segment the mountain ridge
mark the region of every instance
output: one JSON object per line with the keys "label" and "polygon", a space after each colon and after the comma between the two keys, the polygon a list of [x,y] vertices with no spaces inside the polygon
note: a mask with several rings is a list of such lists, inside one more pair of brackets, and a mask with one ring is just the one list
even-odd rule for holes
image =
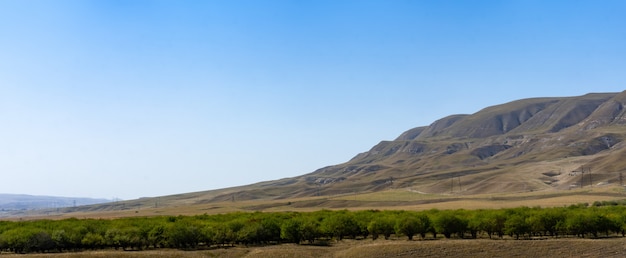
{"label": "mountain ridge", "polygon": [[0,193],[0,210],[2,211],[31,210],[36,209],[57,208],[70,207],[80,205],[87,205],[111,202],[111,200],[94,198],[76,197],[45,196],[39,195],[17,194],[10,194]]}
{"label": "mountain ridge", "polygon": [[[626,172],[626,160],[622,158],[626,153],[626,91],[615,93],[591,93],[580,96],[533,98],[517,100],[484,108],[472,114],[456,114],[439,119],[426,126],[419,126],[405,131],[393,140],[382,141],[344,163],[324,167],[303,175],[230,188],[174,195],[160,198],[169,200],[167,205],[200,204],[253,200],[276,200],[322,196],[332,196],[400,189],[427,194],[450,195],[503,194],[539,191],[559,191],[610,184],[619,185],[622,171]],[[127,201],[126,208],[153,204],[155,197],[134,201]],[[90,210],[107,210],[120,208],[114,205],[86,207]]]}
{"label": "mountain ridge", "polygon": [[[437,120],[430,125],[417,127],[407,130],[391,141],[382,141],[368,151],[358,154],[345,163],[324,167],[304,175],[272,182],[283,189],[284,195],[299,197],[318,195],[328,195],[380,190],[401,187],[414,187],[423,192],[438,193],[451,192],[448,181],[443,182],[442,178],[467,177],[466,188],[458,192],[467,194],[542,190],[554,188],[561,190],[576,187],[577,178],[573,176],[566,177],[564,172],[578,170],[587,163],[604,168],[611,168],[612,171],[599,171],[596,176],[599,181],[615,183],[618,171],[626,170],[626,162],[617,161],[611,165],[603,164],[601,160],[614,160],[609,153],[623,153],[626,119],[624,108],[626,92],[616,93],[591,93],[580,96],[535,98],[517,100],[485,108],[473,114],[456,114]],[[527,173],[516,179],[510,175],[516,171],[524,173],[534,169],[543,169],[543,173]],[[256,197],[283,198],[277,195],[263,194],[258,190],[252,190]],[[272,183],[253,184],[262,188]],[[225,200],[224,196],[217,196],[213,200]],[[291,190],[289,185],[299,185]],[[555,173],[560,176],[544,176]],[[494,183],[503,186],[493,187]]]}

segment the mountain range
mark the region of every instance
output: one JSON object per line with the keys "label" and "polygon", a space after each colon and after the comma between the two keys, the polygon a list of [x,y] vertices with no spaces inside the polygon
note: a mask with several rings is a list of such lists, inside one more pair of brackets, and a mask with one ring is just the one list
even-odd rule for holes
{"label": "mountain range", "polygon": [[104,199],[85,198],[69,197],[41,196],[18,194],[0,194],[0,212],[4,212],[22,210],[44,209],[51,208],[59,208],[83,205],[99,204],[100,203],[110,202],[110,200]]}

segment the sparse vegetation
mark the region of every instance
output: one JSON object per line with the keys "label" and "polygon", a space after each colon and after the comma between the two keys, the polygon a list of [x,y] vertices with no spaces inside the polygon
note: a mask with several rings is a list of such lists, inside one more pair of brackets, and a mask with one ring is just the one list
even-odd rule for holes
{"label": "sparse vegetation", "polygon": [[345,239],[359,240],[385,238],[404,239],[412,240],[416,234],[422,239],[474,239],[479,238],[522,239],[623,237],[626,233],[626,207],[621,201],[598,205],[581,204],[555,208],[524,207],[504,209],[463,210],[389,211],[370,210],[360,211],[336,211],[324,210],[313,212],[232,213],[213,215],[179,216],[166,216],[143,218],[126,218],[109,220],[99,219],[80,219],[21,221],[0,221],[0,251],[16,253],[50,253],[92,250],[156,250],[167,248],[194,250],[238,246],[261,246],[291,243],[306,245],[341,241]]}

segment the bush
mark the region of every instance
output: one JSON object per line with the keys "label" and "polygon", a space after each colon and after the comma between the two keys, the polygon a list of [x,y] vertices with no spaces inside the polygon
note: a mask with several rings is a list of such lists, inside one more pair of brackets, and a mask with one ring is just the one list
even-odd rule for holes
{"label": "bush", "polygon": [[408,214],[403,216],[397,220],[395,227],[396,234],[401,235],[407,236],[408,240],[412,240],[415,234],[420,234],[421,238],[425,238],[426,233],[431,229],[431,223],[429,218],[426,214],[420,213],[416,214]]}
{"label": "bush", "polygon": [[442,233],[446,238],[451,238],[452,234],[456,234],[460,237],[463,237],[464,232],[467,230],[467,223],[462,217],[455,214],[455,211],[441,211],[434,220],[435,229],[438,233]]}
{"label": "bush", "polygon": [[346,236],[350,236],[353,238],[360,234],[360,228],[359,226],[350,213],[344,212],[338,212],[325,219],[322,224],[323,228],[328,235],[336,238],[342,240]]}
{"label": "bush", "polygon": [[389,239],[389,238],[394,232],[395,219],[393,217],[386,215],[373,219],[368,226],[368,231],[372,234],[372,238],[375,240],[380,236],[378,235],[383,235],[385,239]]}

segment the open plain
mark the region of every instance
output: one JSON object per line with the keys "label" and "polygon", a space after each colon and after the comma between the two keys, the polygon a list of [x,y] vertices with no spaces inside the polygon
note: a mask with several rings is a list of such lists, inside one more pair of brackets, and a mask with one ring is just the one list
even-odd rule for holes
{"label": "open plain", "polygon": [[[108,210],[95,209],[91,211],[90,206],[52,210],[26,211],[13,215],[9,220],[55,219],[78,218],[104,218],[109,219],[125,217],[173,216],[181,215],[218,214],[234,212],[277,212],[286,211],[309,212],[322,209],[335,210],[411,210],[416,211],[432,209],[488,209],[511,208],[523,206],[530,207],[560,207],[583,203],[591,205],[597,201],[614,201],[626,199],[626,192],[624,188],[613,185],[606,185],[590,188],[563,190],[547,190],[528,192],[464,195],[451,193],[447,194],[427,194],[409,189],[396,189],[377,192],[301,198],[252,200],[205,203],[201,201],[203,197],[198,197],[196,202],[190,201],[183,205],[173,196],[160,198],[155,206],[155,198],[108,204],[112,206],[127,207]],[[102,203],[93,207],[102,207]]]}

